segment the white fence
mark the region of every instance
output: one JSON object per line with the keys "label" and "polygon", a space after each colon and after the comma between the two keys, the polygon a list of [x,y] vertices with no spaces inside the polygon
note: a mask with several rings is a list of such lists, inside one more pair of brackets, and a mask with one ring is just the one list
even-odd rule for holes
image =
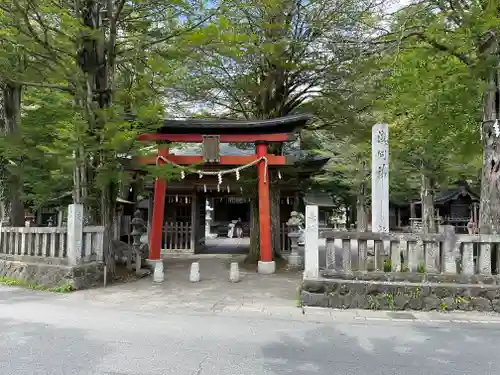
{"label": "white fence", "polygon": [[0,230],[0,254],[61,258],[67,257],[67,228],[63,227],[2,227]]}
{"label": "white fence", "polygon": [[175,252],[194,251],[194,247],[195,245],[192,231],[194,231],[190,222],[168,222],[164,224],[163,232],[163,244],[162,248],[166,250]]}
{"label": "white fence", "polygon": [[[48,261],[52,260],[59,263],[65,263],[72,265],[95,261],[100,262],[103,260],[104,237],[104,228],[100,226],[83,226],[82,216],[78,216],[78,213],[83,213],[83,207],[80,205],[71,205],[67,215],[77,215],[72,218],[68,217],[68,227],[0,227],[0,255],[15,257],[33,257],[32,261],[36,261],[35,257],[45,259]],[[71,209],[71,206],[80,206],[75,209]]]}

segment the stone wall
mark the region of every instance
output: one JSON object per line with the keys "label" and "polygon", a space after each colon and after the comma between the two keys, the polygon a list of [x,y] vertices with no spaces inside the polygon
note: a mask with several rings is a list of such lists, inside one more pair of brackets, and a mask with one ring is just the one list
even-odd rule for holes
{"label": "stone wall", "polygon": [[70,266],[63,264],[55,264],[47,262],[40,258],[34,259],[30,262],[24,257],[23,261],[16,259],[8,259],[3,255],[0,260],[0,277],[8,277],[13,279],[26,281],[35,284],[41,284],[50,287],[56,287],[69,284],[76,290],[102,284],[103,272],[103,265],[95,262],[74,266]]}
{"label": "stone wall", "polygon": [[411,273],[371,273],[345,274],[337,273],[326,275],[319,280],[304,280],[302,285],[301,298],[303,306],[311,306],[337,308],[342,309],[355,308],[379,310],[422,310],[426,311],[435,310],[445,311],[460,310],[491,311],[500,312],[500,279],[496,276],[485,276],[475,275],[471,276],[459,275],[425,274]]}

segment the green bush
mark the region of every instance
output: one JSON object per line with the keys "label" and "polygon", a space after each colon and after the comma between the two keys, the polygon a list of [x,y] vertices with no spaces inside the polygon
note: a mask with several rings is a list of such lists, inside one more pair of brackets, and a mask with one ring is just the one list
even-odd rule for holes
{"label": "green bush", "polygon": [[385,259],[384,261],[383,268],[384,272],[391,272],[392,270],[392,263],[391,259]]}

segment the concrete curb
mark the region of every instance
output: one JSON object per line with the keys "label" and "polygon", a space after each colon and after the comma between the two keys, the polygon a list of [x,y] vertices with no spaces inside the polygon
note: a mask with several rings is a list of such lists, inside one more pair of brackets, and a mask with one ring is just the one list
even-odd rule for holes
{"label": "concrete curb", "polygon": [[423,312],[408,312],[411,317],[403,318],[390,316],[391,312],[375,312],[364,310],[359,311],[353,310],[336,310],[316,308],[300,308],[280,306],[268,306],[248,304],[249,305],[226,305],[222,303],[211,308],[204,306],[193,306],[190,308],[182,306],[168,308],[165,310],[175,314],[192,315],[214,315],[224,317],[254,319],[288,320],[291,321],[310,323],[368,324],[370,322],[408,324],[459,324],[500,325],[500,317],[480,314],[473,314],[469,317],[463,316],[466,314],[430,314]]}
{"label": "concrete curb", "polygon": [[[483,324],[500,324],[500,314],[473,312],[440,312],[432,311],[428,312],[416,311],[382,311],[360,310],[344,310],[330,309],[330,314],[333,320],[344,320],[350,317],[356,321],[373,321],[431,323],[460,323]],[[306,316],[309,312],[315,315],[327,314],[327,309],[310,307],[305,307],[304,309]]]}

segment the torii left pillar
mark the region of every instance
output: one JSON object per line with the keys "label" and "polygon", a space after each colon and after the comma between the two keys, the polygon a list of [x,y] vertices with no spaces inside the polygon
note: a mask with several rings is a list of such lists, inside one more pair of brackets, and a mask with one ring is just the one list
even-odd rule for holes
{"label": "torii left pillar", "polygon": [[[265,160],[261,160],[258,164],[258,194],[259,216],[260,259],[258,263],[258,272],[261,274],[270,274],[274,273],[276,268],[275,263],[273,260],[273,253],[271,239],[270,199],[270,191],[269,187],[270,181],[267,162]],[[256,143],[256,151],[257,157],[262,158],[267,157],[267,143]]]}
{"label": "torii left pillar", "polygon": [[[161,248],[163,229],[166,189],[167,185],[165,180],[159,177],[157,177],[155,181],[154,188],[153,213],[149,249],[149,255],[148,260],[153,266],[153,281],[159,283],[164,281],[164,274],[163,261],[161,257]],[[167,157],[168,153],[168,148],[164,147],[160,147],[158,151],[158,157]],[[158,158],[158,165],[162,165],[166,162],[160,158]]]}

